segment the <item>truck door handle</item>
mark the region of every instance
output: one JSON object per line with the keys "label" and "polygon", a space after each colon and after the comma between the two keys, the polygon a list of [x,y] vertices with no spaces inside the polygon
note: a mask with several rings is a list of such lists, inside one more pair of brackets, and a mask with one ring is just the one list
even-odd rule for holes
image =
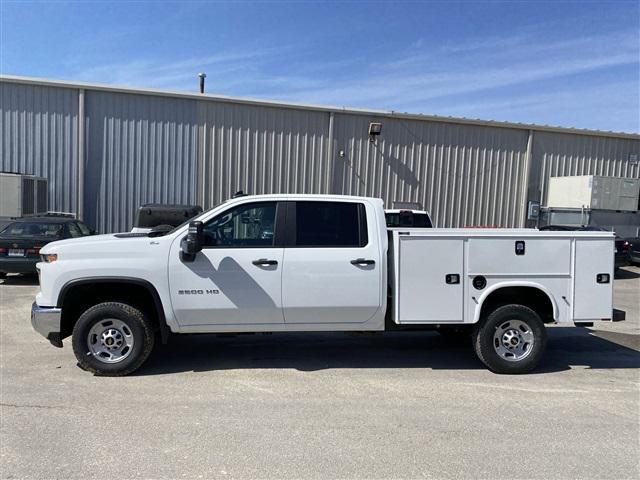
{"label": "truck door handle", "polygon": [[351,261],[350,263],[354,265],[373,265],[375,264],[375,260],[360,258],[352,260]]}
{"label": "truck door handle", "polygon": [[460,275],[458,274],[448,274],[445,276],[445,280],[446,284],[459,284],[460,282]]}
{"label": "truck door handle", "polygon": [[263,258],[261,259],[254,260],[253,259],[252,264],[259,266],[274,266],[278,264],[277,260],[272,260]]}

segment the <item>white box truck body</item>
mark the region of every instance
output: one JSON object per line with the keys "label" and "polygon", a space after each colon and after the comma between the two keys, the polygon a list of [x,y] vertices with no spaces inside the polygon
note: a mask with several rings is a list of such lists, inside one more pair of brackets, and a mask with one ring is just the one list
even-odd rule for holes
{"label": "white box truck body", "polygon": [[590,175],[576,176],[550,177],[546,206],[551,207],[635,211],[639,210],[640,179],[635,179]]}

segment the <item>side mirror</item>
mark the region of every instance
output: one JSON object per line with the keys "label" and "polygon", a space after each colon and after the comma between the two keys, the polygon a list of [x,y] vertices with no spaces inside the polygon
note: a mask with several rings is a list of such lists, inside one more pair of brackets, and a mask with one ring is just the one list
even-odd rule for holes
{"label": "side mirror", "polygon": [[188,234],[181,240],[181,257],[183,261],[193,261],[197,253],[201,251],[204,242],[203,223],[200,221],[194,221],[189,224]]}

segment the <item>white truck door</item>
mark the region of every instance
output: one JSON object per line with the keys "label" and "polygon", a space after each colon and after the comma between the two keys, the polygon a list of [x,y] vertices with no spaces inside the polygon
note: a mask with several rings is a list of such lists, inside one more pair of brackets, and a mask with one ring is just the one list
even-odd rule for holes
{"label": "white truck door", "polygon": [[400,323],[425,323],[458,322],[463,321],[464,247],[464,240],[457,238],[427,237],[415,237],[398,235],[397,256],[397,288],[396,297],[398,302],[397,319]]}
{"label": "white truck door", "polygon": [[194,261],[184,263],[180,256],[180,238],[175,239],[171,249],[168,270],[172,304],[178,323],[182,326],[269,324],[284,323],[281,300],[281,285],[283,254],[283,246],[276,246],[277,222],[279,205],[275,202],[253,202],[239,205],[219,214],[204,224],[205,245],[202,251],[197,254]]}
{"label": "white truck door", "polygon": [[283,275],[283,301],[285,324],[350,323],[364,323],[371,319],[381,307],[383,261],[377,239],[376,225],[366,220],[375,218],[373,206],[365,203],[341,201],[299,201],[290,203],[287,215],[287,244],[285,249]]}
{"label": "white truck door", "polygon": [[588,239],[576,238],[575,243],[574,308],[573,316],[575,320],[598,320],[611,317],[613,305],[614,251],[615,244],[613,238],[595,239]]}

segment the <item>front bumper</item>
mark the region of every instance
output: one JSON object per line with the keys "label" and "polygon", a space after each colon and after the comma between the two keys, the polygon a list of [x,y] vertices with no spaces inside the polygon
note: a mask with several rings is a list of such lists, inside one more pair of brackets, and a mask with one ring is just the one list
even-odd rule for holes
{"label": "front bumper", "polygon": [[25,257],[3,257],[0,261],[0,272],[9,273],[37,273],[36,264],[40,261],[39,258]]}
{"label": "front bumper", "polygon": [[63,345],[61,335],[61,308],[51,307],[40,307],[35,302],[32,304],[31,315],[31,323],[34,330],[49,340],[52,345],[61,348]]}

